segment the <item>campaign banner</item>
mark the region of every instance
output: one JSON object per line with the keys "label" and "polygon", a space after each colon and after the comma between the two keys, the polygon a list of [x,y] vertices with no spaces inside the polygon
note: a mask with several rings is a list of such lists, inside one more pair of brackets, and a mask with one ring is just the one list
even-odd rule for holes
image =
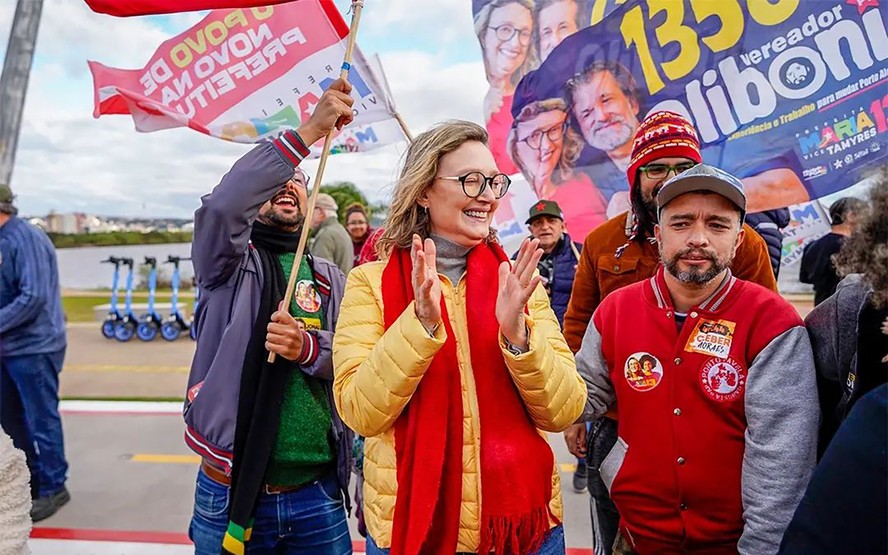
{"label": "campaign banner", "polygon": [[791,221],[787,227],[782,229],[783,238],[781,266],[790,266],[800,261],[804,252],[804,247],[811,242],[829,233],[831,229],[830,220],[819,201],[814,201],[797,205],[790,206]]}
{"label": "campaign banner", "polygon": [[803,2],[796,0],[628,0],[624,3],[574,0],[475,0],[475,29],[481,43],[490,90],[485,100],[485,115],[492,148],[501,171],[523,173],[538,197],[557,201],[565,211],[567,223],[578,237],[628,206],[627,168],[637,125],[649,113],[665,109],[682,113],[695,123],[702,144],[704,161],[737,175],[744,182],[751,212],[803,203],[847,188],[885,160],[888,99],[888,35],[884,0],[838,0]]}
{"label": "campaign banner", "polygon": [[[349,30],[332,0],[300,0],[294,3],[256,8],[212,11],[194,27],[164,42],[141,70],[126,70],[110,68],[96,62],[89,62],[95,89],[95,117],[108,114],[130,114],[138,131],[148,132],[177,127],[187,127],[214,137],[235,142],[254,143],[298,127],[312,112],[324,90],[339,76]],[[353,89],[355,125],[361,126],[389,119],[395,115],[394,106],[360,51],[356,46],[349,76]]]}
{"label": "campaign banner", "polygon": [[95,12],[120,17],[140,16],[205,10],[258,7],[288,2],[297,0],[85,0],[88,6]]}
{"label": "campaign banner", "polygon": [[[389,119],[370,124],[356,127],[349,126],[338,132],[334,137],[331,147],[330,154],[354,153],[370,151],[385,146],[401,142],[409,142],[400,125],[396,119]],[[312,146],[309,158],[320,158],[323,148],[323,141],[319,141]]]}

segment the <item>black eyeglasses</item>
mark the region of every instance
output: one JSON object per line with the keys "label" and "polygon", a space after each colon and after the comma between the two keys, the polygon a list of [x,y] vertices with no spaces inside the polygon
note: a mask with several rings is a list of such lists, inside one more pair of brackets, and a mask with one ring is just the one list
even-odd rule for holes
{"label": "black eyeglasses", "polygon": [[679,174],[696,166],[697,162],[683,162],[675,165],[661,164],[650,164],[639,168],[649,179],[661,179],[667,177],[670,173]]}
{"label": "black eyeglasses", "polygon": [[561,141],[567,124],[563,123],[544,131],[539,129],[519,141],[524,142],[530,147],[535,150],[540,150],[542,143],[542,137],[546,136],[550,143],[556,143]]}
{"label": "black eyeglasses", "polygon": [[496,199],[502,198],[508,190],[511,182],[510,178],[506,175],[501,173],[488,177],[480,172],[471,172],[461,176],[439,176],[440,179],[455,181],[460,181],[465,195],[471,198],[476,198],[480,196],[489,185]]}
{"label": "black eyeglasses", "polygon": [[493,29],[498,40],[505,42],[510,41],[517,32],[520,41],[518,42],[523,46],[529,46],[532,36],[532,31],[529,29],[518,29],[510,24],[504,24],[496,27],[489,26],[488,29]]}

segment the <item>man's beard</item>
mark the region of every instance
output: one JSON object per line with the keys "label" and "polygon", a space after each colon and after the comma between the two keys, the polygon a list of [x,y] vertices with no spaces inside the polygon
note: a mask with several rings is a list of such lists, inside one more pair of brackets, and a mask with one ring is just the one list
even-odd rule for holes
{"label": "man's beard", "polygon": [[[584,131],[584,138],[589,145],[593,147],[607,152],[615,149],[623,145],[632,140],[635,130],[636,124],[631,122],[627,122],[627,118],[619,115],[615,115],[607,120],[595,122],[591,128]],[[611,129],[606,131],[602,131],[603,128],[614,123],[620,124],[615,129]]]}
{"label": "man's beard", "polygon": [[[674,277],[681,282],[686,284],[705,285],[714,279],[726,269],[730,266],[731,260],[720,260],[716,254],[703,249],[686,248],[676,253],[672,258],[664,261],[666,270]],[[691,254],[702,257],[710,261],[711,265],[708,269],[704,270],[692,266],[689,270],[681,270],[679,266],[681,258]],[[664,260],[664,255],[662,245],[659,245],[660,259]]]}
{"label": "man's beard", "polygon": [[297,205],[297,211],[293,216],[289,216],[279,213],[272,206],[272,209],[262,215],[268,225],[288,229],[297,229],[301,227],[304,221],[304,217]]}

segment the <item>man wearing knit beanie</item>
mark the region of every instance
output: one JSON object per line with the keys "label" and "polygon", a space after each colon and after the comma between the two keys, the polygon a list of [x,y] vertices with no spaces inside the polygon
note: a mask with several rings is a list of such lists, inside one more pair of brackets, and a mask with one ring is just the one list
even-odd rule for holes
{"label": "man wearing knit beanie", "polygon": [[[698,137],[692,124],[681,114],[663,111],[650,114],[640,125],[636,134],[627,174],[632,209],[609,220],[591,232],[586,238],[577,271],[572,294],[564,320],[563,332],[572,351],[578,352],[592,315],[605,296],[620,288],[653,276],[659,264],[659,256],[652,229],[657,222],[656,193],[669,178],[702,162]],[[593,423],[588,438],[584,424],[575,425],[564,433],[571,453],[580,456],[587,455],[588,479],[591,502],[595,555],[610,553],[617,533],[619,516],[598,473],[598,469],[616,441],[616,421],[605,417]],[[744,224],[746,239],[739,247],[731,268],[733,275],[776,291],[776,282],[765,243],[753,230]]]}

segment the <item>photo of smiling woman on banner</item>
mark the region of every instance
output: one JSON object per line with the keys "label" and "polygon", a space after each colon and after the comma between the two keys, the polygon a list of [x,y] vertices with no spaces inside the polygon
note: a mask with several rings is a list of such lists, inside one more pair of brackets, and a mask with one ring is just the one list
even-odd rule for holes
{"label": "photo of smiling woman on banner", "polygon": [[[855,184],[868,169],[885,161],[888,128],[884,91],[888,78],[888,29],[884,13],[875,2],[751,2],[728,0],[716,4],[681,0],[652,4],[640,0],[587,2],[577,21],[597,20],[595,24],[563,37],[552,47],[552,22],[544,23],[546,7],[560,4],[561,34],[573,27],[566,19],[570,2],[534,2],[534,55],[543,62],[536,68],[528,65],[511,101],[510,133],[503,138],[498,132],[508,119],[501,111],[487,118],[492,150],[498,162],[507,158],[528,179],[537,195],[558,190],[560,171],[588,177],[587,190],[594,190],[591,205],[578,207],[559,198],[559,203],[585,214],[597,212],[602,198],[610,217],[625,210],[628,187],[624,174],[639,122],[653,112],[672,111],[689,118],[699,134],[704,160],[741,178],[747,192],[750,212],[772,210],[822,197]],[[565,223],[577,237],[588,231],[589,218],[567,213]],[[478,15],[494,2],[474,2]],[[564,131],[556,127],[562,111],[566,114]],[[527,140],[538,142],[542,145],[535,154]]]}

